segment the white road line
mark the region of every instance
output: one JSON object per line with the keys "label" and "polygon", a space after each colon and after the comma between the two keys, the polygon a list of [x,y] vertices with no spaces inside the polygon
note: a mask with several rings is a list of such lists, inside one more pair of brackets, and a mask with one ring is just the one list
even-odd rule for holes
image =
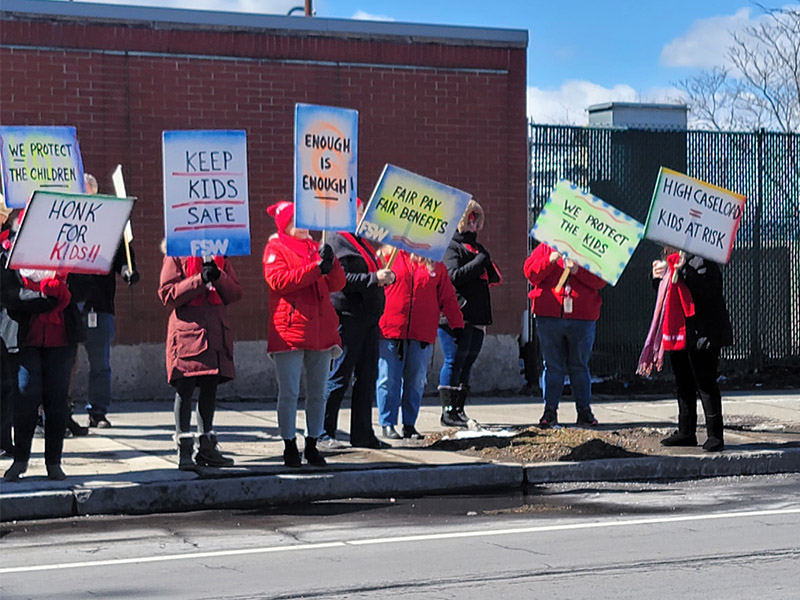
{"label": "white road line", "polygon": [[608,521],[599,521],[570,524],[488,530],[463,531],[446,533],[378,538],[322,543],[277,546],[232,550],[227,550],[120,559],[50,564],[0,568],[0,574],[24,573],[42,571],[149,563],[184,560],[295,551],[302,551],[342,547],[439,540],[504,536],[544,532],[624,527],[655,524],[676,523],[707,520],[732,519],[800,514],[800,508],[794,508],[754,511],[716,513],[697,515]]}

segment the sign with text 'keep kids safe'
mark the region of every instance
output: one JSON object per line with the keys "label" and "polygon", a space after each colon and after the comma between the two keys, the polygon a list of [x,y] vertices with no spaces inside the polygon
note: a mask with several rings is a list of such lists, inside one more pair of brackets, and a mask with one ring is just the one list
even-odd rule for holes
{"label": "sign with text 'keep kids safe'", "polygon": [[468,193],[391,165],[387,164],[375,188],[358,228],[357,234],[378,243],[387,244],[435,261],[441,261],[452,237],[471,197]]}
{"label": "sign with text 'keep kids safe'", "polygon": [[358,112],[350,109],[304,104],[297,104],[295,108],[295,171],[294,180],[295,226],[302,229],[352,231],[356,229],[357,179],[358,153]]}
{"label": "sign with text 'keep kids safe'", "polygon": [[646,225],[645,238],[680,249],[718,263],[726,264],[729,260],[744,208],[746,197],[667,168],[661,167],[657,181]]}
{"label": "sign with text 'keep kids safe'", "polygon": [[184,131],[163,131],[163,154],[164,212],[167,256],[250,255],[250,240],[246,140],[246,132],[239,130],[188,130]]}
{"label": "sign with text 'keep kids safe'", "polygon": [[645,226],[592,194],[581,191],[575,184],[562,180],[555,187],[530,232],[531,236],[565,254],[579,265],[612,285],[616,284],[643,236]]}
{"label": "sign with text 'keep kids safe'", "polygon": [[0,163],[2,163],[2,182],[6,205],[12,208],[24,208],[35,190],[40,190],[80,194],[84,193],[83,166],[75,127],[0,126]]}
{"label": "sign with text 'keep kids safe'", "polygon": [[11,269],[37,269],[100,275],[109,273],[122,238],[123,229],[129,218],[135,198],[119,198],[114,196],[67,194],[52,192],[35,191],[26,209],[23,220],[10,254],[9,263]]}

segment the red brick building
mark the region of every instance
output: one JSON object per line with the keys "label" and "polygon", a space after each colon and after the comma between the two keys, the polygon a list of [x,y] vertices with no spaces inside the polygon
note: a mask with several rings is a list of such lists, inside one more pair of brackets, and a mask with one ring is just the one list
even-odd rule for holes
{"label": "red brick building", "polygon": [[[139,197],[133,213],[134,245],[143,281],[129,292],[120,285],[117,303],[117,354],[125,346],[163,343],[167,313],[156,297],[163,234],[161,133],[171,129],[245,129],[248,145],[252,256],[233,258],[245,290],[245,300],[230,308],[237,339],[244,341],[266,338],[267,291],[261,272],[261,251],[274,226],[263,209],[275,200],[292,198],[293,114],[295,102],[349,107],[359,111],[359,195],[367,199],[385,163],[390,163],[472,193],[487,211],[488,224],[481,237],[505,275],[505,284],[493,292],[495,323],[489,334],[518,336],[527,290],[520,269],[526,253],[526,31],[191,11],[62,2],[4,0],[0,14],[0,122],[5,125],[67,125],[76,126],[86,171],[96,175],[103,193],[111,193],[110,173],[119,162],[124,166],[129,194]],[[131,396],[117,386],[117,396]]]}

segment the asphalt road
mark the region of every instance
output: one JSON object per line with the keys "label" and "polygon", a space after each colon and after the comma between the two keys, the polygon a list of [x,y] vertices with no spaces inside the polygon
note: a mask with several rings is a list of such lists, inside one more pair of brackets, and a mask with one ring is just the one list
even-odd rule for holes
{"label": "asphalt road", "polygon": [[800,563],[800,475],[725,478],[658,484],[566,484],[538,487],[526,495],[342,501],[250,511],[220,511],[139,517],[103,517],[0,525],[0,599],[140,598],[144,599],[381,598],[396,594],[408,599],[568,598],[781,599],[800,599],[797,574]]}

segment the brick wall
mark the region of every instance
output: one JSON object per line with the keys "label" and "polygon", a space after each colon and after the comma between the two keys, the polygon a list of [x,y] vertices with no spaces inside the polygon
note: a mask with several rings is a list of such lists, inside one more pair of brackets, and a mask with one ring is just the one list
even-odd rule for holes
{"label": "brick wall", "polygon": [[117,343],[132,344],[164,341],[167,312],[155,297],[162,255],[157,247],[163,235],[161,132],[167,129],[242,129],[247,130],[252,247],[252,256],[232,259],[245,289],[244,300],[230,308],[238,340],[265,339],[267,292],[260,270],[261,250],[275,226],[263,209],[271,202],[292,197],[294,104],[300,102],[348,107],[359,111],[359,195],[367,199],[385,163],[391,163],[471,193],[487,210],[488,224],[480,237],[505,275],[505,284],[492,293],[496,319],[491,333],[518,334],[527,291],[521,272],[526,250],[526,181],[525,48],[448,40],[416,42],[397,36],[343,36],[182,25],[118,21],[96,21],[1,13],[0,40],[0,122],[6,125],[69,125],[76,126],[86,171],[96,175],[103,193],[112,193],[110,174],[118,162],[123,165],[129,194],[139,197],[133,213],[134,246],[143,280],[132,289],[118,286]]}

